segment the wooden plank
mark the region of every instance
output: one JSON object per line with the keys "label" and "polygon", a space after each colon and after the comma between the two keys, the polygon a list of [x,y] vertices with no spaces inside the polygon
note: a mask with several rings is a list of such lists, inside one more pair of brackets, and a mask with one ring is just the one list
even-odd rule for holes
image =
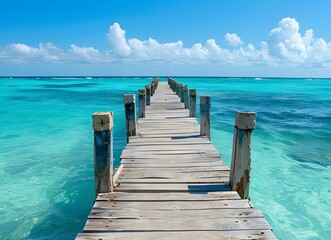
{"label": "wooden plank", "polygon": [[141,168],[137,168],[133,169],[129,169],[125,169],[122,173],[119,178],[137,178],[135,179],[142,178],[161,178],[165,179],[178,178],[185,178],[189,179],[191,177],[192,179],[197,178],[205,178],[220,177],[229,176],[229,170],[225,171],[214,171],[196,172],[188,171],[185,169],[178,171],[176,168],[172,171],[168,171],[160,169],[156,169],[153,171]]}
{"label": "wooden plank", "polygon": [[158,146],[137,146],[129,144],[125,147],[125,150],[134,150],[134,151],[138,150],[142,151],[143,150],[149,150],[147,151],[154,150],[203,150],[208,151],[218,152],[215,147],[210,144],[194,144],[186,145],[188,144],[183,144],[177,143],[179,144],[170,144]]}
{"label": "wooden plank", "polygon": [[97,199],[99,201],[111,201],[115,200],[126,201],[208,201],[212,200],[233,199],[241,199],[236,191],[228,191],[224,192],[213,192],[198,194],[200,193],[171,193],[173,194],[165,193],[152,193],[154,194],[146,193],[133,194],[121,192],[103,193],[98,194]]}
{"label": "wooden plank", "polygon": [[197,192],[209,192],[222,191],[226,191],[230,190],[230,186],[226,184],[193,184],[195,183],[189,184],[180,184],[182,183],[174,184],[138,184],[126,183],[122,183],[119,188],[115,189],[114,191],[118,192],[122,191],[123,192],[192,192],[190,193]]}
{"label": "wooden plank", "polygon": [[166,210],[182,210],[205,209],[224,209],[243,208],[247,209],[248,208],[252,208],[248,200],[245,199],[241,200],[223,200],[201,201],[168,201],[170,202],[164,201],[140,201],[136,202],[132,201],[122,201],[121,202],[119,198],[117,201],[96,201],[93,207],[95,209],[143,209]]}
{"label": "wooden plank", "polygon": [[169,179],[155,178],[136,178],[138,179],[130,178],[120,178],[117,183],[124,184],[122,183],[133,184],[222,184],[227,183],[229,179],[229,173],[228,176],[215,177],[211,178],[201,178],[181,177]]}
{"label": "wooden plank", "polygon": [[215,170],[215,171],[220,170],[229,170],[229,169],[224,163],[218,162],[217,163],[213,162],[209,162],[205,163],[179,163],[175,165],[173,164],[157,164],[153,163],[147,164],[148,163],[134,164],[126,163],[126,168],[166,168],[170,169],[183,168],[196,168],[198,172],[199,171],[202,171],[199,169],[204,168],[208,168],[209,166],[210,171]]}
{"label": "wooden plank", "polygon": [[220,230],[214,231],[196,231],[198,230],[190,231],[165,231],[143,232],[139,231],[131,232],[123,232],[101,233],[82,233],[77,236],[76,240],[128,240],[168,240],[180,240],[187,239],[191,240],[212,239],[221,239],[226,240],[233,239],[239,239],[274,240],[278,239],[274,235],[271,230],[263,229],[259,229],[255,230],[234,230],[224,231]]}
{"label": "wooden plank", "polygon": [[[220,156],[217,154],[211,154],[200,152],[202,153],[196,153],[192,152],[190,153],[189,151],[185,152],[184,151],[175,153],[170,151],[166,152],[166,151],[159,153],[161,154],[147,152],[145,151],[141,151],[143,152],[129,153],[122,153],[121,158],[122,159],[137,159],[142,158],[146,159],[151,158],[177,158],[175,157],[197,158],[201,159],[203,164],[203,159],[210,158],[215,158],[220,159]],[[180,163],[181,162],[177,163],[180,164]]]}
{"label": "wooden plank", "polygon": [[[142,163],[146,164],[151,163],[168,164],[176,165],[178,163],[178,159],[168,158],[150,158],[130,159],[126,159],[126,158],[121,160],[121,163],[125,164],[126,163],[131,163],[142,164]],[[185,157],[184,159],[180,159],[180,162],[183,163],[201,163],[202,161],[205,162],[219,162],[222,164],[224,164],[221,160],[220,158],[195,158]]]}
{"label": "wooden plank", "polygon": [[105,210],[93,209],[88,218],[91,219],[101,218],[108,219],[118,218],[119,219],[129,219],[127,218],[136,219],[162,219],[167,218],[194,219],[204,219],[227,218],[255,218],[257,217],[262,218],[263,216],[260,210],[253,208],[242,208],[238,209],[223,209],[219,210],[211,209],[185,210],[173,210],[165,211],[167,210],[133,209],[117,209]]}
{"label": "wooden plank", "polygon": [[224,231],[229,230],[235,230],[266,229],[271,230],[269,225],[264,218],[224,218],[202,219],[194,219],[194,221],[191,219],[177,219],[179,218],[171,219],[115,219],[107,220],[109,219],[88,219],[85,227],[84,228],[84,232],[94,231],[92,232],[101,231],[107,231],[111,232],[120,231],[157,231],[161,230],[166,231],[193,231],[197,229],[207,231],[214,231],[220,229]]}
{"label": "wooden plank", "polygon": [[152,143],[169,143],[173,144],[178,143],[193,143],[198,142],[205,143],[209,143],[211,142],[207,139],[206,138],[202,138],[178,137],[168,137],[156,138],[146,137],[142,138],[141,136],[138,136],[134,137],[130,137],[130,139],[129,143],[143,143],[147,144]]}

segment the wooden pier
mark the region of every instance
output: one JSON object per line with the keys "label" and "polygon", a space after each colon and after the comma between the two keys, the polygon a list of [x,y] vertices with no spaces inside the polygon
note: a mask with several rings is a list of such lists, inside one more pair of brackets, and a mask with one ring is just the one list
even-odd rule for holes
{"label": "wooden pier", "polygon": [[122,153],[120,167],[112,174],[112,113],[97,113],[93,115],[95,135],[95,174],[97,197],[82,233],[78,234],[76,239],[98,240],[103,239],[230,239],[276,239],[269,225],[259,209],[254,208],[248,199],[250,160],[250,135],[255,127],[255,113],[237,113],[235,124],[234,143],[231,172],[222,160],[218,152],[210,142],[210,97],[201,96],[200,103],[201,127],[196,120],[196,91],[171,79],[166,82],[160,82],[156,79],[144,89],[138,91],[139,117],[136,123],[135,96],[125,95],[126,120],[128,143]]}

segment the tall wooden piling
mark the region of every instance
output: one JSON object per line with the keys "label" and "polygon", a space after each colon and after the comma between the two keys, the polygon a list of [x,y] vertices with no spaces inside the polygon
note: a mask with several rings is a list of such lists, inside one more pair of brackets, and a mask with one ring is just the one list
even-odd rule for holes
{"label": "tall wooden piling", "polygon": [[138,90],[138,94],[139,110],[138,117],[141,118],[145,118],[145,114],[146,98],[146,89],[140,89]]}
{"label": "tall wooden piling", "polygon": [[151,85],[147,85],[145,86],[146,92],[146,105],[150,105],[151,93]]}
{"label": "tall wooden piling", "polygon": [[183,88],[184,102],[185,109],[189,109],[189,103],[190,105],[189,98],[189,90],[187,85],[186,84]]}
{"label": "tall wooden piling", "polygon": [[113,112],[97,112],[92,115],[93,122],[92,126],[94,131],[94,170],[95,188],[96,194],[101,193],[105,193],[109,192],[113,190],[113,183],[112,179],[113,173],[113,139],[112,135],[113,123]]}
{"label": "tall wooden piling", "polygon": [[126,122],[126,127],[127,143],[129,139],[129,136],[135,136],[136,134],[136,114],[135,99],[135,95],[133,94],[125,94],[124,97],[125,112]]}
{"label": "tall wooden piling", "polygon": [[232,190],[237,191],[242,199],[247,199],[249,196],[250,172],[251,156],[251,136],[252,132],[255,128],[256,120],[256,113],[252,112],[236,112],[236,118],[234,128],[232,155],[231,169],[230,176],[230,183],[232,187]]}
{"label": "tall wooden piling", "polygon": [[192,117],[196,117],[196,89],[189,89],[189,116]]}
{"label": "tall wooden piling", "polygon": [[200,99],[200,135],[203,136],[207,136],[210,140],[210,106],[211,108],[210,101],[210,96],[201,96]]}

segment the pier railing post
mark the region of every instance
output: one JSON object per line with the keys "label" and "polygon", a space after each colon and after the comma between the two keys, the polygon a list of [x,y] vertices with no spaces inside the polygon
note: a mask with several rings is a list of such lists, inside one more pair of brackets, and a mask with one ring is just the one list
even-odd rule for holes
{"label": "pier railing post", "polygon": [[151,85],[151,96],[153,96],[155,91],[155,86],[153,82],[149,85]]}
{"label": "pier railing post", "polygon": [[237,191],[242,199],[247,199],[249,196],[250,172],[251,156],[251,136],[252,132],[255,128],[256,120],[256,112],[236,112],[236,118],[234,128],[232,155],[231,167],[230,178],[229,180],[233,191]]}
{"label": "pier railing post", "polygon": [[196,117],[196,89],[189,89],[189,116],[192,117]]}
{"label": "pier railing post", "polygon": [[179,90],[180,88],[179,84],[176,80],[175,85],[175,89],[176,95],[180,97],[180,94],[179,96],[180,92]]}
{"label": "pier railing post", "polygon": [[150,105],[151,93],[151,85],[147,85],[145,86],[146,92],[146,105]]}
{"label": "pier railing post", "polygon": [[131,136],[135,136],[136,134],[136,114],[135,99],[135,95],[133,94],[125,94],[124,97],[125,112],[126,124],[126,128],[127,142],[129,142],[129,137]]}
{"label": "pier railing post", "polygon": [[113,183],[112,179],[113,173],[113,139],[112,135],[113,123],[113,112],[97,112],[92,115],[93,122],[92,126],[94,131],[94,170],[95,188],[96,194],[101,193],[105,193],[109,192],[113,190]]}
{"label": "pier railing post", "polygon": [[156,77],[158,78],[154,78],[154,80],[153,80],[155,84],[155,89],[157,89],[160,79],[161,78]]}
{"label": "pier railing post", "polygon": [[184,102],[184,92],[183,88],[184,90],[184,85],[180,83],[179,86],[179,93],[180,101],[183,102]]}
{"label": "pier railing post", "polygon": [[138,117],[141,118],[145,118],[145,114],[146,98],[146,89],[139,89],[138,92],[139,109]]}
{"label": "pier railing post", "polygon": [[186,84],[183,88],[184,102],[185,109],[189,109],[189,103],[190,105],[189,98],[189,90],[187,85]]}
{"label": "pier railing post", "polygon": [[203,136],[207,136],[210,140],[210,106],[211,108],[210,101],[210,96],[201,96],[200,99],[200,135]]}

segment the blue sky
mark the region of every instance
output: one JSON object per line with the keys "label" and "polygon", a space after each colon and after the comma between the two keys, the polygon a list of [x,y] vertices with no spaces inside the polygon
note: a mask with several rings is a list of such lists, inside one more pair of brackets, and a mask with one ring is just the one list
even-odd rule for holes
{"label": "blue sky", "polygon": [[1,5],[0,24],[0,75],[173,75],[250,76],[331,77],[331,29],[329,25],[331,21],[331,2],[326,0],[269,0],[230,0],[182,0],[154,1],[150,0],[92,1],[84,0],[78,1],[50,0],[46,2],[39,0],[0,0]]}

